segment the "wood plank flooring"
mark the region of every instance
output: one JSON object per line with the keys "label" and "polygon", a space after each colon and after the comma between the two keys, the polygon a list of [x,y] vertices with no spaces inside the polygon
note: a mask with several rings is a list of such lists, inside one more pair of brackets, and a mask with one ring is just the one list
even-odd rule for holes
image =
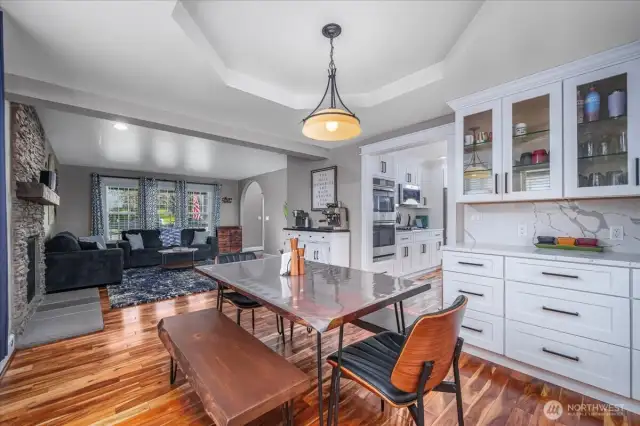
{"label": "wood plank flooring", "polygon": [[[156,326],[160,318],[215,307],[216,291],[128,308],[110,310],[106,290],[100,289],[105,323],[105,331],[17,352],[0,384],[0,424],[99,425],[127,424],[136,425],[208,425],[213,423],[203,411],[202,405],[180,371],[174,386],[169,385],[169,356],[158,338]],[[514,425],[522,426],[545,425],[581,426],[610,425],[623,426],[640,425],[640,416],[628,413],[603,417],[573,416],[565,414],[555,422],[546,419],[542,411],[545,402],[552,398],[567,403],[594,402],[576,393],[464,354],[461,360],[465,421],[467,425]],[[310,390],[294,403],[296,425],[318,425],[316,382],[315,333],[307,334],[305,327],[295,326],[293,342],[283,344],[276,331],[275,315],[265,309],[256,310],[255,334],[267,345],[309,374],[312,379]],[[356,384],[342,379],[341,386],[339,423],[343,425],[412,425],[408,412],[387,407],[384,413],[380,412],[379,399]],[[431,425],[457,425],[454,395],[434,393],[425,398],[426,424]],[[428,297],[405,304],[412,311],[435,308],[433,297],[440,297],[441,289],[436,285]],[[323,337],[323,358],[337,349],[337,333],[332,331]],[[345,344],[367,337],[370,333],[348,325],[345,329]],[[281,423],[281,411],[272,411],[251,425],[276,425]],[[326,411],[330,376],[329,367],[325,362],[323,380]],[[242,326],[250,331],[252,315],[245,313],[242,317]],[[235,311],[226,304],[225,313],[235,320]]]}

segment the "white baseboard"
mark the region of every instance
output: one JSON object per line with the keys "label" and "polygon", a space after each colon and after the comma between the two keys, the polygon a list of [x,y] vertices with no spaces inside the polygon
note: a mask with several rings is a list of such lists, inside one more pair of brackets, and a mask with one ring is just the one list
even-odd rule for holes
{"label": "white baseboard", "polygon": [[640,401],[629,398],[580,382],[512,359],[505,356],[476,347],[465,343],[462,351],[483,359],[523,373],[596,399],[609,404],[622,405],[622,408],[633,413],[640,414]]}
{"label": "white baseboard", "polygon": [[3,374],[9,360],[10,360],[13,353],[15,349],[15,336],[14,334],[10,334],[8,338],[8,353],[6,357],[0,361],[0,377]]}

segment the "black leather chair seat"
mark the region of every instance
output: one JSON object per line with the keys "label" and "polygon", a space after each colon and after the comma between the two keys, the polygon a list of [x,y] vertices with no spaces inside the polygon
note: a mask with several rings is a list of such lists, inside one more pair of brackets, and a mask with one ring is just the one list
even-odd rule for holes
{"label": "black leather chair seat", "polygon": [[[343,348],[342,355],[342,367],[352,375],[357,377],[363,382],[367,383],[390,401],[399,406],[414,404],[418,394],[404,392],[392,385],[390,380],[393,369],[398,358],[406,337],[395,332],[387,331],[371,337]],[[338,357],[337,351],[327,358],[330,363],[337,365]]]}
{"label": "black leather chair seat", "polygon": [[262,306],[261,304],[239,293],[235,292],[223,292],[222,297],[230,302],[237,307],[241,309],[253,309],[258,308]]}

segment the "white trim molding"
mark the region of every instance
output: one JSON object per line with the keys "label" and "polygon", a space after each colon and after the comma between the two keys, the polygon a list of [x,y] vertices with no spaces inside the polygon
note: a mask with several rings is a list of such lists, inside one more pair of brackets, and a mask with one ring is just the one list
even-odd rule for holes
{"label": "white trim molding", "polygon": [[378,154],[405,149],[417,146],[449,139],[455,134],[455,125],[453,122],[447,124],[430,128],[413,133],[408,134],[360,147],[360,152],[361,156]]}
{"label": "white trim molding", "polygon": [[494,100],[562,80],[635,59],[640,58],[640,40],[605,51],[525,77],[447,102],[450,107],[455,111],[486,102]]}

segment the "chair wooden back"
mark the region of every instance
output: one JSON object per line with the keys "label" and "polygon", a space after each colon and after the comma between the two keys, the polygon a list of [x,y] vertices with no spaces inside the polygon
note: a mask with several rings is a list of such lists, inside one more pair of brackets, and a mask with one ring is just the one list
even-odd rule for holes
{"label": "chair wooden back", "polygon": [[391,383],[397,388],[406,392],[417,392],[420,376],[425,362],[433,362],[431,374],[424,387],[425,392],[436,386],[444,380],[451,366],[457,339],[467,303],[467,298],[460,295],[449,308],[433,313],[423,315],[416,320],[409,335],[406,339],[391,375]]}

